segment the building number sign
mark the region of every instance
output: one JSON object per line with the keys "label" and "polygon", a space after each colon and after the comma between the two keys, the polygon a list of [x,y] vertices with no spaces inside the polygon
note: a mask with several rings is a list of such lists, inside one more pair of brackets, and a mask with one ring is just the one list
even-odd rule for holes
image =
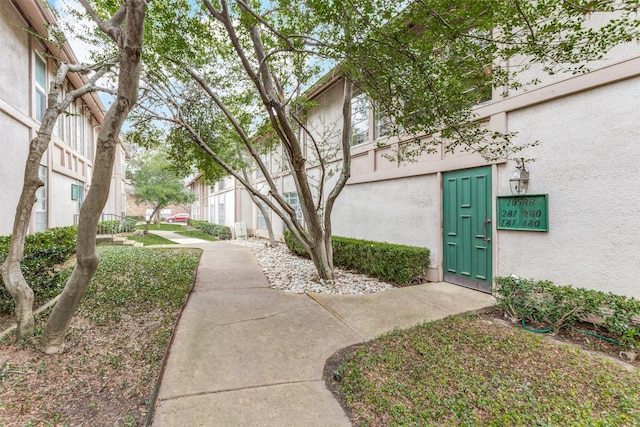
{"label": "building number sign", "polygon": [[497,201],[497,229],[533,231],[548,231],[548,194],[539,194],[537,195],[522,195],[498,196]]}

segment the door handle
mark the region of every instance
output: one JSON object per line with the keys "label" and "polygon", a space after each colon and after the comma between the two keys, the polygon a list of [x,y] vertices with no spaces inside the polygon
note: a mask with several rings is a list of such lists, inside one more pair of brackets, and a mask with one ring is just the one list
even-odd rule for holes
{"label": "door handle", "polygon": [[483,240],[487,242],[491,242],[491,238],[487,237],[487,225],[490,224],[491,224],[491,219],[485,217],[483,221]]}

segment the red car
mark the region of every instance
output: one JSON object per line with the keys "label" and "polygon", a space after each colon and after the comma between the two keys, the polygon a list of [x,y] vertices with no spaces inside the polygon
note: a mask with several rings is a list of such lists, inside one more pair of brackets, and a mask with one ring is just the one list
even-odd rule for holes
{"label": "red car", "polygon": [[180,222],[185,222],[190,218],[189,214],[185,213],[179,213],[181,214],[176,214],[166,219],[167,223]]}

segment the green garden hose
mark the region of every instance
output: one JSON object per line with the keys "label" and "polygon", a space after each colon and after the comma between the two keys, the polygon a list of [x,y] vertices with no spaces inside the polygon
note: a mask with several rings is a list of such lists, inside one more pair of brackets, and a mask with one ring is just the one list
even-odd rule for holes
{"label": "green garden hose", "polygon": [[[623,345],[620,341],[587,331],[575,328],[573,328],[574,330],[584,334],[599,338],[618,345]],[[552,328],[544,329],[535,329],[528,327],[525,323],[524,317],[521,321],[522,327],[526,330],[530,332],[537,333],[548,333],[552,331]]]}

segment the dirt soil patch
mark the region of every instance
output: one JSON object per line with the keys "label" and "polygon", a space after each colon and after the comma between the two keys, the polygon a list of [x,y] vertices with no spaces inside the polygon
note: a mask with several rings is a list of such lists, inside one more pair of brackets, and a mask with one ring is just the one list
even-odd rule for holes
{"label": "dirt soil patch", "polygon": [[44,355],[36,349],[33,343],[1,343],[0,348],[0,426],[135,426],[144,425],[156,382],[159,375],[164,351],[158,351],[158,339],[166,343],[173,325],[163,325],[157,313],[150,312],[145,314],[96,327],[88,318],[77,316],[72,321],[64,352],[57,355]]}

